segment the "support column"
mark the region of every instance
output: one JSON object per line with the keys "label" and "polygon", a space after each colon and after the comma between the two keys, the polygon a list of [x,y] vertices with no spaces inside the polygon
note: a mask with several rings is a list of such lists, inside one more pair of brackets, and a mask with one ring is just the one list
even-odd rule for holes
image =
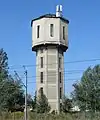
{"label": "support column", "polygon": [[56,106],[58,114],[60,111],[60,96],[59,95],[60,91],[59,93],[60,89],[59,76],[59,51],[57,47],[56,50],[56,67],[57,69],[56,74],[57,72],[56,77],[56,86],[57,98],[57,102]]}
{"label": "support column", "polygon": [[46,96],[48,99],[48,50],[46,46],[45,48],[45,88]]}

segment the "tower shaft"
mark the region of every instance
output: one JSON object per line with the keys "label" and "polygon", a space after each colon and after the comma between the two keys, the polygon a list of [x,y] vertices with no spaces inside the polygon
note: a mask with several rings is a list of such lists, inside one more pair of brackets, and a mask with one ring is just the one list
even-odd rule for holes
{"label": "tower shaft", "polygon": [[62,97],[64,93],[64,59],[63,50],[56,46],[52,46],[48,45],[50,46],[43,46],[37,50],[36,57],[36,63],[37,61],[36,70],[36,77],[37,75],[36,79],[37,87],[38,92],[41,88],[48,99],[48,101],[52,109],[52,110],[56,110],[59,111],[60,109],[60,104]]}

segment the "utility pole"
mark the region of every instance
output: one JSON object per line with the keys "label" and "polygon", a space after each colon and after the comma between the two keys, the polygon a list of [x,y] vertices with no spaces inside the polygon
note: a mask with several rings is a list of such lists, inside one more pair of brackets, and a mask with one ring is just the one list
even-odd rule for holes
{"label": "utility pole", "polygon": [[[25,70],[24,75],[25,73],[25,84],[21,81],[23,85],[25,88],[25,112],[24,110],[25,114],[24,113],[25,120],[27,120],[27,69],[26,71],[25,66],[23,66]],[[17,76],[20,81],[21,79],[17,73],[18,72],[14,71],[16,76],[16,78]]]}
{"label": "utility pole", "polygon": [[25,70],[25,74],[26,84],[25,83],[26,88],[25,95],[25,120],[27,120],[27,70]]}

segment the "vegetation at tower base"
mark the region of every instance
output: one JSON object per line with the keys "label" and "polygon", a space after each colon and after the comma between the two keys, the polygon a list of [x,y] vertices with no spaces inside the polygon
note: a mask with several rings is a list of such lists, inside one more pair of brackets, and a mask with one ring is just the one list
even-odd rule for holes
{"label": "vegetation at tower base", "polygon": [[48,101],[48,100],[44,94],[44,93],[41,92],[41,90],[39,90],[38,93],[37,99],[35,95],[34,104],[36,100],[35,109],[35,111],[38,113],[48,113],[50,110],[51,109],[49,104]]}
{"label": "vegetation at tower base", "polygon": [[36,109],[36,99],[37,97],[36,96],[37,92],[35,90],[34,100],[32,100],[32,108],[34,112]]}
{"label": "vegetation at tower base", "polygon": [[27,94],[27,105],[28,107],[32,107],[33,100],[31,95],[29,94]]}
{"label": "vegetation at tower base", "polygon": [[95,112],[100,111],[100,65],[96,65],[95,67],[94,65],[94,68],[89,67],[83,74],[83,75],[80,82],[77,83],[73,85],[74,87],[74,91],[72,93],[73,98],[76,103],[80,108],[81,110]]}
{"label": "vegetation at tower base", "polygon": [[[50,111],[50,107],[47,99],[45,95],[43,94],[39,94],[38,99],[36,96],[36,91],[35,93],[34,100],[32,102],[32,107],[34,112],[41,113],[46,113]],[[62,103],[60,107],[60,112],[62,112],[67,113],[71,111],[72,105],[72,100],[68,98],[65,96],[63,96]],[[56,114],[56,111],[52,111],[50,112]]]}
{"label": "vegetation at tower base", "polygon": [[[91,114],[88,114],[88,112],[86,117],[85,113],[80,113],[76,114],[78,113],[72,114],[69,113],[65,114],[58,114],[60,115],[56,114],[56,115],[44,113],[45,114],[41,113],[43,114],[38,114],[33,112],[29,112],[28,116],[28,120],[100,120],[100,113],[96,114],[97,113],[93,113],[94,115],[93,119],[92,117],[91,119]],[[19,112],[11,113],[5,112],[7,113],[0,114],[0,120],[24,120],[24,112]]]}
{"label": "vegetation at tower base", "polygon": [[9,74],[8,69],[8,58],[6,52],[5,53],[3,49],[0,49],[0,110],[3,110],[12,111],[16,110],[20,108],[21,111],[24,104],[24,92],[22,88],[21,82],[17,80],[14,80],[12,76]]}
{"label": "vegetation at tower base", "polygon": [[70,112],[72,107],[72,100],[68,98],[65,96],[63,96],[62,100],[62,104],[60,106],[60,111],[66,113]]}

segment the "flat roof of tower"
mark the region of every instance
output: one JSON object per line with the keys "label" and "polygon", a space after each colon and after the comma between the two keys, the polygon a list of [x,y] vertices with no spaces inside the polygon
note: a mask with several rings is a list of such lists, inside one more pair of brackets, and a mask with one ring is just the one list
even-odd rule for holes
{"label": "flat roof of tower", "polygon": [[69,23],[69,20],[65,19],[67,18],[61,17],[56,17],[56,15],[54,14],[47,14],[43,15],[32,20],[31,23],[31,27],[33,22],[33,21],[38,20],[44,18],[59,18],[64,21],[68,23]]}

